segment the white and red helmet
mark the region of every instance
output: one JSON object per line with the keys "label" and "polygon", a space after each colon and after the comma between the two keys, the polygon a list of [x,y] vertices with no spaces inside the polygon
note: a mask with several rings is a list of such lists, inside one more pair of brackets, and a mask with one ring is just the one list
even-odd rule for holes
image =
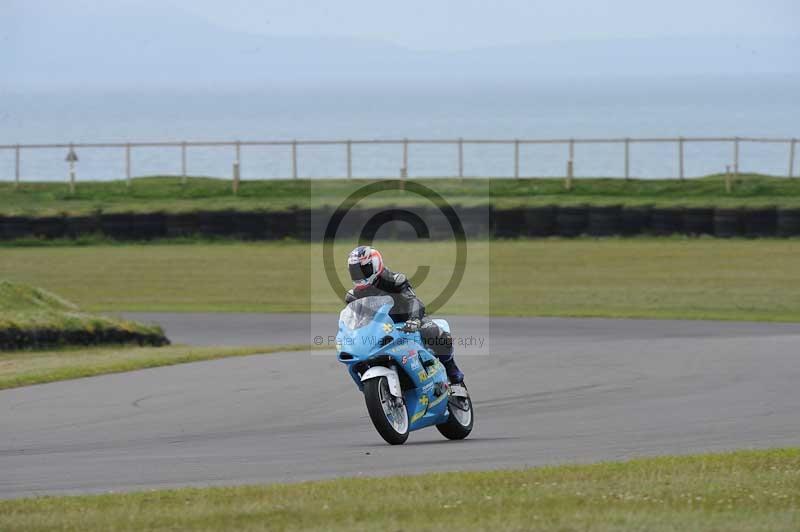
{"label": "white and red helmet", "polygon": [[361,288],[372,285],[384,269],[382,257],[378,251],[368,246],[359,246],[350,253],[348,259],[348,269],[355,288]]}

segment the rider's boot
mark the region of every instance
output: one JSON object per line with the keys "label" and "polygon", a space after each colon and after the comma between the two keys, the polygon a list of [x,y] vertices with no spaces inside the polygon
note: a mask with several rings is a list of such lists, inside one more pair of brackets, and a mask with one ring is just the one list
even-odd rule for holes
{"label": "rider's boot", "polygon": [[421,332],[425,345],[429,348],[444,366],[451,384],[459,384],[463,382],[464,378],[464,374],[457,366],[454,359],[454,348],[452,338],[449,332],[443,330],[437,326],[435,322],[428,320],[422,327]]}
{"label": "rider's boot", "polygon": [[446,373],[451,384],[459,384],[463,382],[464,378],[464,374],[458,367],[455,361],[453,352],[454,350],[452,344],[448,348],[449,353],[441,355],[437,353],[437,357],[444,367],[445,367]]}
{"label": "rider's boot", "polygon": [[454,357],[451,355],[448,360],[443,362],[447,375],[451,384],[459,384],[463,382],[464,376],[463,372],[459,369],[455,362]]}

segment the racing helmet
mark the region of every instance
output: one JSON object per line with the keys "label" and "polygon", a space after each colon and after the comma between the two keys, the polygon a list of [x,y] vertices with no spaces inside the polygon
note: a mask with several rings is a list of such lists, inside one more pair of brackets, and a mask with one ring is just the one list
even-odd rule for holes
{"label": "racing helmet", "polygon": [[348,269],[355,288],[361,288],[369,286],[373,284],[384,268],[382,257],[378,251],[368,246],[359,246],[350,252],[348,259]]}

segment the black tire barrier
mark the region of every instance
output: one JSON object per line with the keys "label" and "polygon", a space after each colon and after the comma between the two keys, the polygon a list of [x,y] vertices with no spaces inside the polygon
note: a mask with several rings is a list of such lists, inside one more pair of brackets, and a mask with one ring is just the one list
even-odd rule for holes
{"label": "black tire barrier", "polygon": [[233,234],[238,238],[245,240],[263,240],[267,231],[266,222],[266,215],[262,212],[238,212],[233,218]]}
{"label": "black tire barrier", "polygon": [[610,236],[619,234],[621,225],[621,220],[622,206],[591,206],[588,212],[588,220],[587,233],[592,236]]}
{"label": "black tire barrier", "polygon": [[89,346],[115,344],[134,344],[142,346],[154,346],[158,347],[171,344],[163,334],[131,331],[120,328],[105,328],[92,331],[81,329],[70,329],[66,330],[48,327],[21,328],[14,326],[0,328],[0,351],[8,351],[65,346]]}
{"label": "black tire barrier", "polygon": [[524,218],[524,229],[527,229],[522,236],[535,237],[547,237],[556,234],[557,228],[557,208],[553,206],[537,206],[535,207],[529,207],[525,209]]}
{"label": "black tire barrier", "polygon": [[650,232],[655,235],[660,236],[666,236],[683,233],[683,208],[655,208],[651,210],[650,227]]}
{"label": "black tire barrier", "polygon": [[115,239],[122,240],[150,240],[167,236],[165,217],[164,213],[116,213],[114,214],[102,214],[100,217],[100,228],[103,234]]}
{"label": "black tire barrier", "polygon": [[568,206],[566,207],[560,207],[557,212],[556,217],[557,235],[567,237],[574,237],[585,233],[588,225],[588,206]]}
{"label": "black tire barrier", "polygon": [[185,213],[179,213],[169,214],[165,216],[165,227],[166,235],[173,238],[188,237],[198,234],[200,232],[199,225],[199,220],[198,213],[194,212],[189,212]]}
{"label": "black tire barrier", "polygon": [[432,206],[425,209],[424,213],[420,213],[422,219],[427,226],[431,239],[439,241],[452,239],[454,238],[453,231],[447,218],[438,207]]}
{"label": "black tire barrier", "polygon": [[742,211],[742,223],[744,234],[748,238],[773,237],[777,234],[777,208],[765,208],[763,209],[746,209]]}
{"label": "black tire barrier", "polygon": [[800,236],[800,209],[778,209],[777,213],[776,232],[778,236],[785,237],[789,237]]}
{"label": "black tire barrier", "polygon": [[487,206],[477,206],[473,207],[454,207],[457,215],[461,221],[466,237],[476,239],[489,237],[491,233],[491,209]]}
{"label": "black tire barrier", "polygon": [[134,215],[132,222],[132,230],[133,238],[139,240],[151,240],[165,237],[167,235],[166,220],[165,214],[161,213],[150,213],[141,215]]}
{"label": "black tire barrier", "polygon": [[308,209],[304,209],[293,207],[293,210],[295,218],[295,227],[293,235],[293,238],[303,241],[309,241],[311,234],[311,225],[310,212]]}
{"label": "black tire barrier", "polygon": [[31,236],[31,227],[30,220],[26,217],[9,216],[0,218],[0,237],[4,240],[12,240]]}
{"label": "black tire barrier", "polygon": [[525,230],[526,213],[524,208],[512,208],[514,209],[494,210],[494,236],[498,238],[516,238],[522,236],[521,231]]}
{"label": "black tire barrier", "polygon": [[714,209],[708,208],[686,208],[683,214],[683,226],[685,234],[694,236],[705,235],[714,235]]}
{"label": "black tire barrier", "polygon": [[[558,236],[571,237],[587,234],[595,236],[654,234],[712,235],[725,238],[744,236],[751,237],[800,236],[800,209],[668,208],[601,206],[532,207],[505,209],[482,206],[464,208],[456,205],[455,210],[469,238],[516,238]],[[203,236],[237,238],[248,240],[277,240],[289,238],[307,241],[312,237],[321,238],[333,211],[329,206],[316,209],[294,209],[279,212],[261,211],[208,211],[166,214],[162,213],[107,213],[83,216],[56,216],[48,217],[0,216],[0,240],[12,240],[32,237],[50,239],[69,237],[73,239],[94,234],[102,234],[114,239],[132,241],[174,237]],[[339,228],[336,238],[357,238],[368,220],[387,211],[407,211],[423,220],[432,240],[450,239],[453,235],[448,222],[437,208],[385,208],[352,209]],[[381,239],[418,240],[416,230],[406,221],[389,217],[388,221],[382,219]]]}
{"label": "black tire barrier", "polygon": [[32,218],[30,223],[31,227],[31,232],[35,237],[47,239],[56,239],[66,237],[68,229],[66,218],[59,216],[57,217],[48,217]]}
{"label": "black tire barrier", "polygon": [[295,212],[291,211],[283,211],[281,212],[270,212],[266,218],[266,229],[265,238],[269,240],[278,240],[295,237],[297,233]]}
{"label": "black tire barrier", "polygon": [[74,239],[81,237],[101,233],[100,219],[98,215],[90,215],[88,216],[72,216],[66,217],[66,228],[68,237]]}
{"label": "black tire barrier", "polygon": [[122,213],[118,214],[102,214],[100,217],[100,227],[103,234],[114,239],[121,240],[131,240],[135,239],[134,222],[134,215],[130,213]]}
{"label": "black tire barrier", "polygon": [[[340,234],[343,229],[344,234],[353,238],[359,238],[359,244],[367,242],[360,242],[360,237],[364,235],[369,238],[407,240],[417,239],[416,234],[410,225],[402,221],[397,207],[389,206],[383,208],[375,208],[353,209],[349,211],[340,229]],[[417,209],[401,209],[410,211],[424,219],[425,213]]]}
{"label": "black tire barrier", "polygon": [[[325,206],[310,210],[309,215],[310,234],[309,235],[310,240],[315,241],[322,241],[324,238],[328,223],[333,214],[333,208]],[[266,219],[269,215],[269,213],[265,213],[265,225],[266,223]]]}
{"label": "black tire barrier", "polygon": [[235,211],[223,210],[225,211],[202,211],[197,213],[198,221],[198,231],[201,235],[220,237],[228,237],[233,236],[235,229],[234,217],[238,216],[239,212]]}
{"label": "black tire barrier", "polygon": [[[377,212],[375,209],[363,209],[353,208],[347,212],[341,220],[336,233],[336,238],[358,238],[359,233],[363,227],[367,224],[368,220]],[[342,211],[339,211],[338,216],[341,216]]]}
{"label": "black tire barrier", "polygon": [[631,236],[643,234],[649,231],[652,207],[648,205],[640,206],[626,207],[621,210],[620,217],[620,234],[623,236]]}
{"label": "black tire barrier", "polygon": [[729,238],[738,236],[742,234],[742,218],[740,209],[719,208],[714,211],[714,236],[721,238]]}

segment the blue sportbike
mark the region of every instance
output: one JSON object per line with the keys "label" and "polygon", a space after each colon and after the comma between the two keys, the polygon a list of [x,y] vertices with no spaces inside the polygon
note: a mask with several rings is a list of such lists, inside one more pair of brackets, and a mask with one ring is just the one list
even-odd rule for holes
{"label": "blue sportbike", "polygon": [[[352,301],[340,314],[336,343],[338,360],[346,365],[351,376],[364,395],[369,416],[378,432],[386,442],[395,445],[405,443],[410,432],[433,425],[448,439],[465,439],[473,428],[473,408],[466,386],[462,384],[450,384],[444,367],[432,353],[424,347],[419,332],[403,330],[403,324],[395,324],[389,314],[393,304],[391,296],[371,296]],[[449,332],[449,324],[444,320],[435,320],[440,327]]]}

